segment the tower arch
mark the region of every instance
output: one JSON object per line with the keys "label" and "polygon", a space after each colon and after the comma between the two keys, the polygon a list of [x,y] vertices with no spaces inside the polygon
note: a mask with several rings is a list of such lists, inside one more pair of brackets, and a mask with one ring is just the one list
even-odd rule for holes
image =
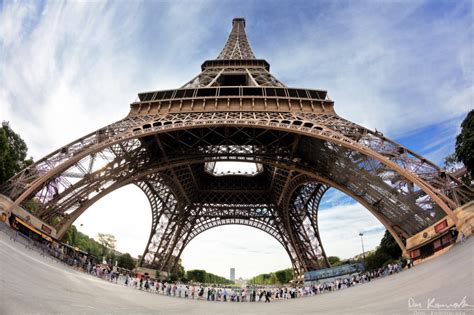
{"label": "tower arch", "polygon": [[[149,240],[141,263],[169,270],[176,262],[188,239],[211,222],[266,222],[268,232],[277,233],[286,245],[297,274],[329,265],[319,235],[317,224],[318,201],[327,187],[334,187],[346,193],[363,205],[384,224],[403,249],[401,239],[415,234],[445,216],[457,223],[453,210],[472,200],[474,195],[471,189],[433,163],[380,134],[344,119],[335,113],[334,104],[325,91],[287,87],[271,75],[268,61],[254,58],[245,33],[245,19],[234,19],[229,39],[218,58],[205,61],[201,67],[202,72],[179,89],[139,93],[137,102],[132,103],[127,117],[89,134],[53,152],[12,177],[0,190],[14,202],[9,211],[34,197],[40,204],[39,218],[56,224],[59,234],[93,203],[117,188],[133,182],[145,191],[152,207],[153,219]],[[205,164],[218,161],[241,161],[262,164],[262,172],[255,175],[214,176],[204,170]],[[262,208],[271,213],[273,220],[265,219]],[[209,221],[210,211],[216,219]]]}

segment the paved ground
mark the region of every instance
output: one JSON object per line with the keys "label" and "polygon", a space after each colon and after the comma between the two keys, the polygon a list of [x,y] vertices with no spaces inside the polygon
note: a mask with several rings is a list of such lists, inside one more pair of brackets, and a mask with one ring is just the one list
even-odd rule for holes
{"label": "paved ground", "polygon": [[419,308],[427,309],[427,299],[436,298],[435,303],[460,303],[465,296],[468,304],[474,305],[473,285],[474,255],[474,237],[462,245],[457,245],[447,254],[396,275],[341,291],[310,297],[269,303],[223,303],[189,300],[160,296],[109,283],[73,270],[42,256],[18,243],[11,241],[5,233],[0,232],[0,314],[165,314],[316,314],[451,314],[474,314],[474,307],[457,312],[448,313],[424,311],[415,312],[407,306],[409,299],[419,304]]}

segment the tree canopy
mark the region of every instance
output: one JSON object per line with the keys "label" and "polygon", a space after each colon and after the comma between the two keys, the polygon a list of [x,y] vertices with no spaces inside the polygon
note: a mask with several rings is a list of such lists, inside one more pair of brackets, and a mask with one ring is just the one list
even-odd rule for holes
{"label": "tree canopy", "polygon": [[0,130],[0,184],[3,183],[15,174],[32,163],[32,158],[27,159],[27,145],[21,137],[10,128],[9,123],[4,121]]}
{"label": "tree canopy", "polygon": [[293,278],[293,271],[290,267],[286,269],[281,270],[274,272],[273,272],[266,274],[261,274],[254,277],[250,279],[249,283],[254,284],[268,285],[281,284],[285,284],[292,280]]}
{"label": "tree canopy", "polygon": [[474,110],[471,110],[461,124],[461,131],[456,139],[455,154],[458,161],[462,162],[465,166],[470,175],[470,179],[474,179]]}
{"label": "tree canopy", "polygon": [[203,283],[224,284],[233,284],[233,282],[223,277],[215,275],[211,273],[209,273],[204,270],[191,270],[187,271],[186,276],[187,280],[195,282]]}
{"label": "tree canopy", "polygon": [[61,240],[69,244],[69,245],[77,247],[93,255],[101,262],[104,254],[102,245],[95,240],[77,230],[77,228],[73,225],[69,227]]}
{"label": "tree canopy", "polygon": [[181,259],[179,259],[178,262],[173,269],[171,273],[171,275],[177,279],[183,280],[185,277],[186,273],[183,265]]}
{"label": "tree canopy", "polygon": [[374,252],[368,254],[366,258],[366,264],[365,268],[368,270],[374,270],[383,267],[389,263],[394,262],[400,259],[402,252],[400,248],[391,234],[386,230],[380,244]]}
{"label": "tree canopy", "polygon": [[117,260],[117,265],[120,267],[125,268],[129,270],[133,270],[135,267],[135,261],[131,255],[129,253],[125,253],[125,254],[120,255]]}
{"label": "tree canopy", "polygon": [[339,264],[340,264],[341,260],[339,257],[335,256],[330,256],[328,257],[329,263],[332,265],[330,266],[335,266]]}
{"label": "tree canopy", "polygon": [[98,232],[97,239],[98,237],[98,242],[103,246],[108,249],[114,250],[116,246],[116,241],[115,236],[111,234],[99,233]]}

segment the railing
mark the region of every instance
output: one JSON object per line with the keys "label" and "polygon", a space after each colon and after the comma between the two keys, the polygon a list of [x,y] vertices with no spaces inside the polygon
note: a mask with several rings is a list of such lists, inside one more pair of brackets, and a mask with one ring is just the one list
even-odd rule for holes
{"label": "railing", "polygon": [[85,268],[85,265],[78,259],[74,259],[74,257],[69,256],[54,248],[50,245],[45,244],[30,238],[22,233],[9,227],[8,225],[0,221],[0,233],[6,234],[11,240],[20,244],[24,246],[25,248],[36,252],[42,256],[51,258],[52,261],[59,263],[63,263],[68,265],[77,267],[81,268]]}
{"label": "railing", "polygon": [[186,99],[208,97],[213,98],[227,96],[246,97],[251,96],[271,98],[293,98],[323,101],[330,101],[327,95],[327,91],[321,90],[272,87],[238,86],[229,87],[228,85],[224,87],[216,87],[166,90],[147,92],[138,94],[140,102],[148,102],[179,99]]}

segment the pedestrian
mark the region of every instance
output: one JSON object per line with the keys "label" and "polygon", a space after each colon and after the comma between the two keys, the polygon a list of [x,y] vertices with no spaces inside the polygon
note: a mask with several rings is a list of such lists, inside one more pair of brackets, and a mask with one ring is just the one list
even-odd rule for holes
{"label": "pedestrian", "polygon": [[266,302],[270,303],[271,292],[272,291],[268,290],[265,292],[264,290],[265,294],[265,303],[268,303]]}
{"label": "pedestrian", "polygon": [[199,289],[199,293],[198,294],[200,300],[201,298],[201,301],[204,294],[204,288],[201,286]]}

